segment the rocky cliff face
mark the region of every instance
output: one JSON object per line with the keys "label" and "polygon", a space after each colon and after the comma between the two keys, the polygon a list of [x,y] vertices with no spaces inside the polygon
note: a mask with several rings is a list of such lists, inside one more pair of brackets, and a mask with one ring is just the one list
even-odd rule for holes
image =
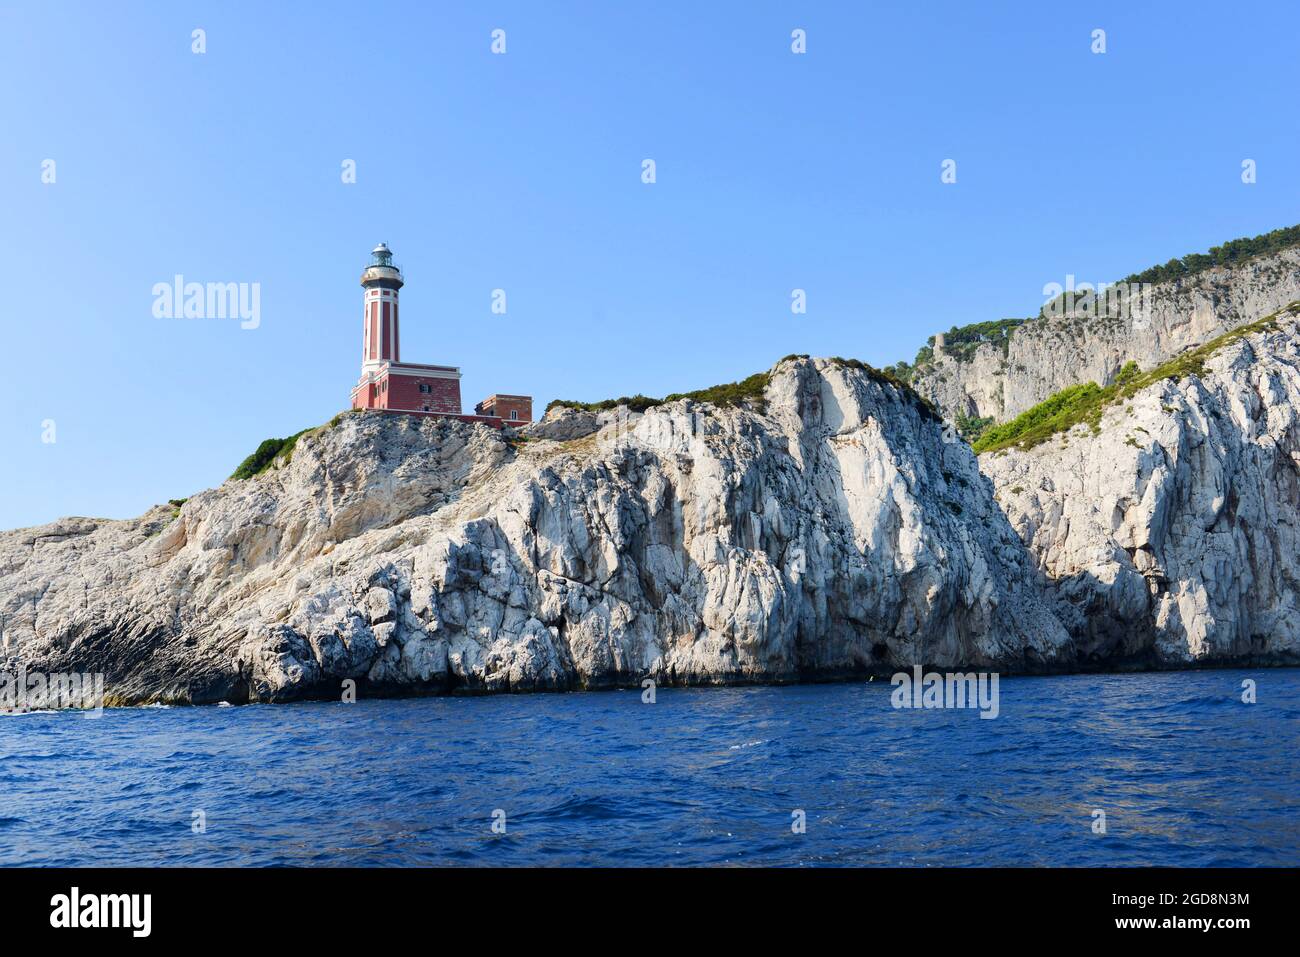
{"label": "rocky cliff face", "polygon": [[981,345],[969,359],[960,359],[937,350],[933,366],[920,368],[913,385],[949,417],[964,415],[1007,421],[1067,386],[1090,381],[1108,385],[1126,362],[1134,361],[1144,368],[1153,367],[1232,328],[1273,313],[1300,297],[1300,249],[1292,249],[1230,267],[1213,268],[1182,281],[1152,285],[1140,309],[1118,318],[1056,318],[1031,321],[1015,329],[1005,347],[993,344]]}
{"label": "rocky cliff face", "polygon": [[284,467],[195,496],[177,510],[162,506],[133,521],[71,520],[0,535],[0,619],[8,658],[36,670],[104,672],[114,701],[275,700],[307,695],[338,696],[342,679],[356,679],[361,693],[586,688],[655,680],[679,683],[786,680],[892,670],[911,663],[1032,670],[1069,667],[1072,641],[1038,592],[1034,565],[999,509],[971,451],[914,398],[866,369],[831,360],[790,360],[772,370],[763,412],[678,401],[638,415],[561,412],[524,439],[463,423],[375,413],[354,414],[301,438]]}
{"label": "rocky cliff face", "polygon": [[1096,434],[1085,424],[1027,451],[1011,450],[981,455],[981,466],[994,482],[1003,508],[1052,585],[1059,616],[1075,637],[1081,661],[1141,658],[1150,648],[1164,662],[1300,660],[1300,374],[1300,320],[1291,312],[1266,331],[1244,337],[1211,356],[1202,375],[1163,381],[1106,410]]}
{"label": "rocky cliff face", "polygon": [[276,700],[337,696],[346,678],[363,694],[570,689],[660,683],[780,681],[890,672],[912,665],[1021,672],[1097,668],[1300,662],[1300,541],[1300,325],[1291,314],[1212,355],[1201,375],[1161,381],[1105,412],[1096,435],[1086,424],[1032,449],[985,454],[981,461],[920,400],[866,367],[837,360],[785,360],[771,371],[763,402],[735,409],[682,400],[641,413],[558,410],[520,436],[460,422],[378,413],[354,413],[300,438],[289,461],[251,480],[235,481],[130,521],[72,519],[0,535],[0,625],[7,668],[104,673],[111,702]]}

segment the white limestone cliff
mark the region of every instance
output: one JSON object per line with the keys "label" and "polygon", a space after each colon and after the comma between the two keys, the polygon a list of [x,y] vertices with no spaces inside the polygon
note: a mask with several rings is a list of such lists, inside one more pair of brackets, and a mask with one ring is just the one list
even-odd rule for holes
{"label": "white limestone cliff", "polygon": [[659,683],[777,682],[888,673],[911,666],[1043,673],[1078,669],[1300,663],[1300,616],[1296,615],[1300,514],[1300,332],[1294,312],[1212,354],[1198,375],[1161,380],[1105,411],[1097,435],[1086,424],[1032,448],[976,455],[919,398],[867,367],[842,360],[785,359],[771,371],[763,398],[737,408],[680,400],[637,412],[560,409],[518,434],[460,422],[374,412],[349,414],[300,438],[290,459],[252,479],[237,480],[126,522],[77,518],[0,534],[0,658],[8,669],[102,672],[112,703],[240,701],[338,696],[347,678],[364,694],[561,690]]}
{"label": "white limestone cliff", "polygon": [[113,702],[277,700],[302,696],[337,696],[343,679],[355,679],[362,693],[568,689],[659,682],[783,681],[892,670],[913,663],[1038,671],[1070,667],[1072,641],[1038,592],[1033,564],[998,508],[970,450],[915,397],[853,363],[785,360],[771,374],[764,411],[679,401],[636,415],[559,411],[520,438],[460,422],[375,413],[351,414],[300,439],[288,463],[128,521],[72,519],[0,535],[0,620],[8,659],[34,668],[104,672]]}
{"label": "white limestone cliff", "polygon": [[1091,381],[1107,386],[1129,360],[1149,369],[1230,329],[1268,316],[1300,297],[1300,247],[1226,266],[1216,267],[1179,281],[1153,284],[1141,309],[1113,318],[1040,318],[1017,327],[1005,343],[983,343],[964,359],[937,349],[933,364],[919,368],[912,384],[952,420],[961,415],[1007,421],[1069,385]]}
{"label": "white limestone cliff", "polygon": [[1032,448],[983,453],[980,464],[996,485],[999,501],[1050,583],[1059,614],[1076,638],[1081,661],[1138,660],[1152,648],[1161,662],[1300,661],[1300,343],[1300,312],[1283,313],[1270,327],[1224,346],[1205,361],[1203,374],[1161,380],[1106,410],[1095,433],[1086,423]]}

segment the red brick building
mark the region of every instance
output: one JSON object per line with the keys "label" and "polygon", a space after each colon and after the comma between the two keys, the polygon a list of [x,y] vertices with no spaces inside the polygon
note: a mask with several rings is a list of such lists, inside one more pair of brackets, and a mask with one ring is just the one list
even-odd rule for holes
{"label": "red brick building", "polygon": [[399,291],[404,284],[400,269],[392,263],[392,252],[382,243],[372,251],[372,261],[362,273],[363,301],[363,353],[360,379],[351,394],[351,408],[445,416],[480,422],[499,428],[505,425],[521,425],[532,420],[532,399],[528,396],[496,394],[477,404],[473,417],[461,414],[460,371],[458,367],[404,362],[400,360]]}
{"label": "red brick building", "polygon": [[475,405],[475,415],[497,417],[510,424],[532,421],[532,398],[527,396],[495,394]]}

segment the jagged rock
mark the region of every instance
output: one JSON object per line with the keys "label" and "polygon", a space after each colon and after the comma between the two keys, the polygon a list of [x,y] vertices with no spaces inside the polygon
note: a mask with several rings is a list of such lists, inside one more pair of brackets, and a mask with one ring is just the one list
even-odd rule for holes
{"label": "jagged rock", "polygon": [[1207,359],[1205,375],[1159,382],[1105,411],[1096,434],[1085,424],[1029,450],[1012,449],[981,455],[981,467],[993,479],[1004,511],[1054,586],[1059,614],[1074,635],[1083,659],[1115,661],[1149,652],[1162,663],[1300,661],[1300,616],[1296,609],[1300,576],[1300,322],[1286,315],[1271,330],[1245,336]]}
{"label": "jagged rock", "polygon": [[527,436],[558,441],[573,441],[593,434],[614,422],[629,424],[639,418],[639,413],[631,412],[625,407],[596,412],[559,405],[548,409],[542,419],[523,427],[520,431]]}
{"label": "jagged rock", "polygon": [[0,616],[9,654],[37,669],[103,671],[115,701],[271,700],[338,694],[343,679],[354,679],[362,693],[549,690],[638,684],[645,676],[669,683],[772,681],[890,671],[912,663],[1031,670],[1069,668],[1074,645],[1038,591],[1036,570],[996,503],[970,449],[913,397],[868,371],[836,360],[785,360],[771,373],[764,412],[679,401],[633,415],[619,409],[590,418],[557,412],[518,443],[489,428],[454,421],[373,413],[354,414],[300,438],[287,465],[192,497],[178,512],[162,507],[132,521],[71,520],[0,535]]}
{"label": "jagged rock", "polygon": [[1300,661],[1300,617],[1296,613],[1300,455],[1295,410],[1300,393],[1300,350],[1294,316],[1215,353],[1204,375],[1157,383],[1105,412],[1098,436],[1085,425],[1032,449],[976,456],[922,401],[867,367],[839,360],[788,359],[771,371],[763,402],[728,408],[683,399],[634,413],[622,407],[598,413],[556,408],[517,435],[463,422],[370,412],[350,415],[300,438],[288,463],[128,521],[70,519],[0,535],[0,621],[5,656],[34,670],[103,672],[113,702],[263,700],[336,695],[349,678],[363,694],[561,690],[638,684],[785,681],[892,671],[912,665],[1035,673],[1084,668]]}

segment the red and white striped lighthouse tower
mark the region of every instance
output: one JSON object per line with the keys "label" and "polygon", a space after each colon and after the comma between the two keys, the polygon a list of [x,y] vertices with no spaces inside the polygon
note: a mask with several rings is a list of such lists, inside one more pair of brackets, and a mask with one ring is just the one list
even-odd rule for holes
{"label": "red and white striped lighthouse tower", "polygon": [[384,362],[400,362],[400,351],[398,317],[398,293],[404,283],[400,269],[393,264],[391,251],[384,242],[372,249],[371,262],[363,272],[361,281],[364,291],[363,375],[368,372],[377,372]]}
{"label": "red and white striped lighthouse tower", "polygon": [[383,242],[373,249],[370,263],[362,272],[363,302],[363,351],[361,375],[351,394],[351,408],[448,416],[484,423],[498,428],[526,423],[532,419],[531,396],[495,394],[477,405],[473,417],[461,414],[460,369],[456,366],[401,362],[398,296],[404,282],[400,269],[393,264],[391,250]]}
{"label": "red and white striped lighthouse tower", "polygon": [[352,391],[352,407],[457,415],[461,414],[460,371],[457,367],[401,362],[400,355],[399,291],[404,284],[401,270],[393,263],[391,249],[382,242],[372,250],[371,261],[360,276],[363,289],[363,353],[360,379]]}

